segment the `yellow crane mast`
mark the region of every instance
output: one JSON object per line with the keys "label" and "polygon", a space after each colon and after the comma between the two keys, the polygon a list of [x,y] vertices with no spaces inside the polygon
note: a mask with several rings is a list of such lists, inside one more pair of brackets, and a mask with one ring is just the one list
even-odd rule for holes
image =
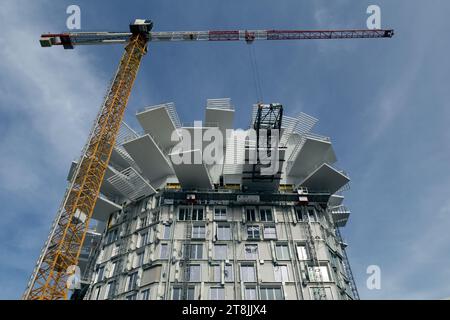
{"label": "yellow crane mast", "polygon": [[59,299],[67,299],[66,272],[70,266],[77,265],[82,246],[96,202],[121,123],[124,113],[141,61],[147,49],[148,37],[143,33],[139,32],[132,35],[123,55],[109,91],[98,115],[92,131],[65,197],[53,229],[42,253],[24,296],[24,299],[38,300]]}

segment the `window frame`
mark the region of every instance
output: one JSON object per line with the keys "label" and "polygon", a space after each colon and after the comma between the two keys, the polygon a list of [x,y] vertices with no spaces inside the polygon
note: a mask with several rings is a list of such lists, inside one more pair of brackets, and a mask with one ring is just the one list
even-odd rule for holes
{"label": "window frame", "polygon": [[[274,222],[274,214],[271,208],[261,208],[259,209],[260,221],[265,222]],[[270,215],[270,219],[268,219],[268,214]]]}
{"label": "window frame", "polygon": [[[257,220],[256,213],[256,209],[254,208],[247,208],[245,209],[246,215],[246,222],[256,222]],[[250,216],[253,219],[249,219],[249,212],[251,213]]]}
{"label": "window frame", "polygon": [[[263,235],[264,239],[270,240],[274,240],[278,239],[276,225],[268,224],[266,225],[264,225],[263,231]],[[266,230],[266,229],[270,229],[269,228],[274,230],[273,235],[274,233],[274,237],[270,236],[271,237],[267,237]],[[271,232],[270,234],[272,234]]]}
{"label": "window frame", "polygon": [[[225,288],[223,287],[211,287],[209,288],[210,293],[209,296],[211,300],[225,300]],[[221,292],[221,293],[220,297],[217,293],[214,297],[213,294],[213,290],[217,290]]]}
{"label": "window frame", "polygon": [[[275,282],[279,282],[283,283],[292,281],[290,279],[289,269],[288,265],[280,264],[282,265],[278,265],[274,266],[274,276]],[[286,275],[286,280],[285,278]]]}
{"label": "window frame", "polygon": [[[290,257],[289,245],[286,243],[278,243],[276,244],[275,245],[275,252],[277,260],[288,260],[292,259]],[[283,250],[281,250],[282,253],[282,257],[280,257],[278,248],[283,248]],[[284,256],[284,253],[287,253],[287,257]],[[284,247],[287,250],[285,251],[284,252]]]}
{"label": "window frame", "polygon": [[[260,290],[260,300],[268,300],[266,301],[275,300],[285,300],[284,294],[282,288],[279,286],[261,286],[259,292]],[[268,299],[271,297],[267,294],[269,289],[270,291],[271,289],[273,296],[274,299]],[[278,290],[280,294],[280,298],[282,299],[276,299],[277,294],[276,296],[275,290]],[[264,295],[263,293],[264,291]]]}
{"label": "window frame", "polygon": [[[214,210],[214,220],[217,221],[227,221],[227,208],[225,207],[215,207]],[[218,212],[219,210],[220,214],[218,216]]]}
{"label": "window frame", "polygon": [[[252,224],[251,225],[247,225],[247,240],[261,240],[261,227],[260,225]],[[255,236],[256,232],[255,231],[257,228],[257,232],[258,236],[257,237]],[[249,232],[252,227],[253,229],[251,232],[251,236]]]}
{"label": "window frame", "polygon": [[[224,224],[218,223],[216,229],[217,227],[216,234],[216,239],[219,241],[228,241],[232,240],[231,224]],[[227,230],[226,234],[223,230],[225,230]],[[219,232],[219,230],[221,230],[223,231]],[[228,237],[223,237],[225,235]]]}
{"label": "window frame", "polygon": [[[206,239],[206,225],[204,224],[194,224],[192,227],[191,234],[191,238],[194,239],[199,239],[203,240]],[[201,232],[197,232],[196,234],[196,228],[203,228],[203,235]]]}
{"label": "window frame", "polygon": [[[246,263],[244,263],[240,265],[240,277],[242,282],[249,282],[251,283],[256,282],[256,269],[254,264]],[[246,270],[250,269],[251,267],[252,273],[252,278],[253,279],[249,280],[248,279],[249,272]],[[246,269],[245,276],[244,278],[244,274],[243,270]]]}

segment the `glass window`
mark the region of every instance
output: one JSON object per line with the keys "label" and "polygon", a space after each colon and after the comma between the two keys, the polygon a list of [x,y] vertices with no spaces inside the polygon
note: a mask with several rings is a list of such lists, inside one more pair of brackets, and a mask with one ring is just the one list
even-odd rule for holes
{"label": "glass window", "polygon": [[316,300],[333,300],[333,296],[331,288],[327,287],[311,287],[311,293],[312,297]]}
{"label": "glass window", "polygon": [[251,222],[256,221],[256,217],[255,210],[253,209],[246,209],[246,221],[250,221]]}
{"label": "glass window", "polygon": [[178,219],[182,221],[191,220],[191,217],[189,208],[180,208],[179,210],[179,214]]}
{"label": "glass window", "polygon": [[288,268],[286,265],[279,265],[274,267],[274,271],[275,279],[276,282],[284,282],[289,281],[289,277]]}
{"label": "glass window", "polygon": [[109,272],[109,277],[113,277],[115,273],[117,265],[117,261],[115,261],[111,263],[111,266]]}
{"label": "glass window", "polygon": [[187,300],[194,300],[195,298],[195,287],[188,287],[187,290]]}
{"label": "glass window", "polygon": [[163,225],[163,239],[168,240],[170,239],[171,226],[169,225]]}
{"label": "glass window", "polygon": [[136,300],[137,298],[137,294],[135,293],[133,294],[132,294],[126,297],[126,300]]}
{"label": "glass window", "polygon": [[226,208],[215,208],[214,213],[214,219],[217,220],[227,220],[227,213]]}
{"label": "glass window", "polygon": [[212,273],[212,281],[217,282],[221,282],[221,269],[220,265],[214,265],[211,267]]}
{"label": "glass window", "polygon": [[174,287],[172,291],[172,300],[182,300],[182,288],[180,287]]}
{"label": "glass window", "polygon": [[203,225],[194,225],[192,228],[192,238],[197,239],[204,239],[205,237],[205,226]]}
{"label": "glass window", "polygon": [[242,266],[241,264],[241,280],[245,282],[255,282],[256,280],[255,267],[252,265],[247,265],[243,264]]}
{"label": "glass window", "polygon": [[247,227],[247,238],[250,240],[259,240],[260,238],[260,227],[257,225],[251,225]]}
{"label": "glass window", "polygon": [[264,226],[264,239],[277,239],[276,228],[275,226]]}
{"label": "glass window", "polygon": [[145,231],[147,232],[140,233],[139,236],[139,242],[138,246],[139,248],[146,245],[147,243],[148,245],[149,239],[149,232],[151,231]]}
{"label": "glass window", "polygon": [[302,222],[303,220],[302,208],[296,208],[295,213],[296,211],[296,215],[297,221]]}
{"label": "glass window", "polygon": [[160,259],[168,259],[169,257],[168,244],[161,244],[160,251]]}
{"label": "glass window", "polygon": [[257,298],[257,292],[255,287],[246,287],[245,290],[245,299],[248,300],[256,300]]}
{"label": "glass window", "polygon": [[[172,293],[172,299],[175,300],[181,300],[183,299],[182,288],[180,287],[174,287]],[[186,294],[186,299],[189,300],[194,300],[195,298],[195,287],[191,286],[190,285],[187,289]]]}
{"label": "glass window", "polygon": [[261,221],[268,222],[269,222],[273,221],[273,217],[271,209],[260,209],[260,217]]}
{"label": "glass window", "polygon": [[112,299],[114,297],[115,293],[116,281],[114,280],[110,282],[109,282],[106,287],[105,296],[106,299]]}
{"label": "glass window", "polygon": [[128,276],[127,281],[127,291],[134,290],[137,286],[137,278],[138,272],[134,272]]}
{"label": "glass window", "polygon": [[118,228],[116,228],[114,229],[109,231],[108,234],[107,240],[107,244],[109,244],[117,240],[118,238]]}
{"label": "glass window", "polygon": [[283,300],[282,292],[280,287],[261,287],[260,291],[261,295],[261,300]]}
{"label": "glass window", "polygon": [[214,244],[214,259],[221,260],[226,260],[227,258],[227,245],[220,244],[216,244],[215,246]]}
{"label": "glass window", "polygon": [[185,244],[184,247],[184,254],[185,258],[187,254],[186,248],[188,248],[190,249],[189,255],[190,259],[202,259],[203,257],[203,244],[190,244],[189,247],[186,246],[189,246]]}
{"label": "glass window", "polygon": [[329,282],[330,278],[327,266],[309,266],[308,268],[309,278],[310,276],[310,281],[321,282]]}
{"label": "glass window", "polygon": [[249,244],[245,245],[245,259],[250,260],[257,260],[258,258],[258,246],[255,244]]}
{"label": "glass window", "polygon": [[97,282],[103,281],[104,277],[104,273],[105,267],[104,265],[98,268],[97,278]]}
{"label": "glass window", "polygon": [[224,275],[225,281],[234,281],[233,266],[230,264],[226,264],[225,266]]}
{"label": "glass window", "polygon": [[286,244],[277,244],[276,247],[276,256],[278,260],[288,260],[290,259],[289,254],[288,245]]}
{"label": "glass window", "polygon": [[142,291],[140,296],[140,300],[149,300],[150,296],[150,289],[146,289]]}
{"label": "glass window", "polygon": [[306,245],[297,245],[297,249],[298,259],[301,260],[308,260],[308,256],[307,252]]}
{"label": "glass window", "polygon": [[210,288],[210,299],[213,300],[225,300],[225,292],[224,288],[220,288],[222,287],[218,288]]}
{"label": "glass window", "polygon": [[201,208],[194,208],[192,212],[192,220],[196,221],[200,221],[203,220],[203,209]]}
{"label": "glass window", "polygon": [[143,265],[144,257],[144,252],[141,252],[136,254],[136,260],[134,268],[135,267],[141,267]]}
{"label": "glass window", "polygon": [[198,282],[200,281],[201,277],[201,266],[199,265],[190,265],[189,268],[190,273],[189,274],[189,281]]}
{"label": "glass window", "polygon": [[220,223],[217,227],[217,240],[231,240],[231,230],[230,225],[220,225]]}

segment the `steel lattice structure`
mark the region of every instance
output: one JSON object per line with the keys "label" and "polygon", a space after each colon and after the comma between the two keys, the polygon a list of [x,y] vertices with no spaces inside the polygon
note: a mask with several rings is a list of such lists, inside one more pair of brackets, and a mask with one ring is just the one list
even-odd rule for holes
{"label": "steel lattice structure", "polygon": [[140,33],[132,36],[126,47],[117,72],[99,114],[72,181],[59,212],[56,222],[42,253],[24,296],[25,299],[41,300],[54,299],[67,299],[66,277],[66,269],[72,265],[77,265],[79,256],[89,223],[115,142],[131,90],[139,68],[141,60],[146,51],[147,43],[146,37]]}

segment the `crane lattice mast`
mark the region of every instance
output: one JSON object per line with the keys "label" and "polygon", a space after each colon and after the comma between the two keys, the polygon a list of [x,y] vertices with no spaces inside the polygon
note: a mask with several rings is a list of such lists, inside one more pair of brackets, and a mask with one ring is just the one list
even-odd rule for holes
{"label": "crane lattice mast", "polygon": [[148,42],[179,41],[244,41],[250,43],[256,40],[291,40],[324,39],[381,38],[391,38],[394,34],[393,30],[247,30],[197,31],[152,32],[153,23],[148,20],[137,19],[130,27],[130,32],[85,32],[50,34],[42,34],[40,41],[42,47],[59,45],[69,50],[78,45],[125,43],[125,50],[111,85],[90,134],[53,224],[48,238],[43,248],[22,299],[36,300],[67,299],[68,288],[66,283],[68,276],[67,271],[69,267],[77,265],[78,260],[109,161],[126,107],[141,61],[147,50]]}

